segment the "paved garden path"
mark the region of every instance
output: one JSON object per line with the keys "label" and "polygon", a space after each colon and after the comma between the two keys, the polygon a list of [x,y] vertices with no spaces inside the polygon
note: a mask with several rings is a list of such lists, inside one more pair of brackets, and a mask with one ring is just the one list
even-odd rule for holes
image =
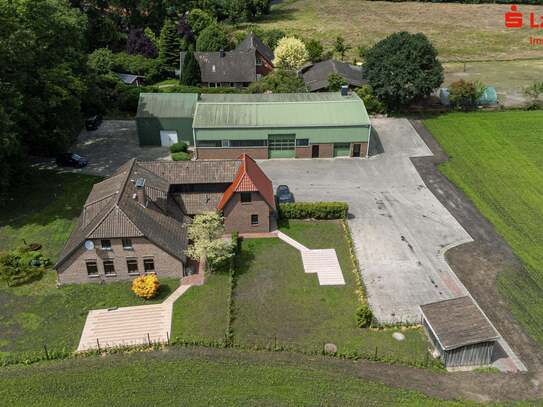
{"label": "paved garden path", "polygon": [[92,310],[88,314],[77,351],[83,351],[100,348],[136,345],[154,343],[166,343],[170,340],[173,309],[173,303],[192,286],[188,284],[179,286],[164,302],[157,304],[106,309]]}
{"label": "paved garden path", "polygon": [[302,259],[305,273],[316,273],[318,277],[320,285],[345,285],[345,283],[335,249],[323,249],[315,250],[309,249],[287,235],[279,231],[276,231],[277,237],[286,243],[294,247],[301,252]]}

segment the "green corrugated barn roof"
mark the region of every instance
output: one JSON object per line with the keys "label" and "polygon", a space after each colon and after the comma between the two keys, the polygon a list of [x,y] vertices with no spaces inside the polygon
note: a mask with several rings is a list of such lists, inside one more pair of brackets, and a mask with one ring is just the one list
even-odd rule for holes
{"label": "green corrugated barn roof", "polygon": [[136,116],[138,118],[192,118],[194,113],[195,107],[198,100],[198,94],[194,93],[141,93],[138,106],[138,110]]}
{"label": "green corrugated barn roof", "polygon": [[202,95],[196,107],[193,128],[249,128],[256,127],[326,127],[349,126],[369,126],[370,121],[362,100],[355,94],[343,96],[338,92],[324,93],[270,94],[212,94]]}

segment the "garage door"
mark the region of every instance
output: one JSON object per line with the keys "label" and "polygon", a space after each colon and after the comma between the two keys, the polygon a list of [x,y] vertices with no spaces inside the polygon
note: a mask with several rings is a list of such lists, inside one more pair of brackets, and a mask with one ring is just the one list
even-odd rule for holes
{"label": "garage door", "polygon": [[268,146],[269,158],[295,158],[295,134],[284,134],[280,135],[268,135]]}
{"label": "garage door", "polygon": [[334,146],[334,157],[345,156],[349,156],[350,154],[350,143],[335,143]]}
{"label": "garage door", "polygon": [[178,136],[177,131],[173,130],[174,131],[168,130],[161,130],[160,133],[161,145],[164,146],[170,146],[178,142]]}

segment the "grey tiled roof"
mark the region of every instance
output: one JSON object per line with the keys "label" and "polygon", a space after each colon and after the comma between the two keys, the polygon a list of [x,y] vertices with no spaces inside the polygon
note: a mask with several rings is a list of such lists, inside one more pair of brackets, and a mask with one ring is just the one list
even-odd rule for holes
{"label": "grey tiled roof", "polygon": [[326,60],[305,67],[301,69],[302,76],[306,85],[310,91],[315,91],[328,88],[328,78],[331,74],[336,73],[346,79],[351,86],[360,86],[367,83],[363,76],[363,71],[362,67],[357,66],[334,60]]}
{"label": "grey tiled roof", "polygon": [[[195,52],[194,54],[199,64],[201,75],[201,82],[210,83],[228,82],[247,83],[256,81],[256,57],[254,51],[225,51],[222,57],[220,52]],[[186,53],[182,52],[180,55],[180,66],[183,66]]]}
{"label": "grey tiled roof", "polygon": [[257,36],[252,32],[246,36],[244,40],[239,43],[234,50],[241,51],[247,51],[256,50],[270,62],[273,62],[274,56],[272,49],[263,43],[258,36]]}

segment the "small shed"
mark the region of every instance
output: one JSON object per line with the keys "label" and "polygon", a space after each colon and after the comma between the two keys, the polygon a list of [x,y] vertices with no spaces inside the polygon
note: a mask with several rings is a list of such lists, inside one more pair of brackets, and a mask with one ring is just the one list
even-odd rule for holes
{"label": "small shed", "polygon": [[131,74],[123,73],[116,73],[116,74],[120,81],[127,85],[132,85],[139,86],[143,85],[144,81],[144,76]]}
{"label": "small shed", "polygon": [[195,108],[199,97],[197,93],[141,93],[136,116],[136,126],[140,145],[145,145],[168,146],[179,141],[183,141],[190,145],[194,144],[194,140],[192,127]]}
{"label": "small shed", "polygon": [[420,306],[422,314],[422,323],[436,351],[446,367],[481,366],[490,364],[496,342],[500,335],[470,296],[463,297],[440,301]]}

